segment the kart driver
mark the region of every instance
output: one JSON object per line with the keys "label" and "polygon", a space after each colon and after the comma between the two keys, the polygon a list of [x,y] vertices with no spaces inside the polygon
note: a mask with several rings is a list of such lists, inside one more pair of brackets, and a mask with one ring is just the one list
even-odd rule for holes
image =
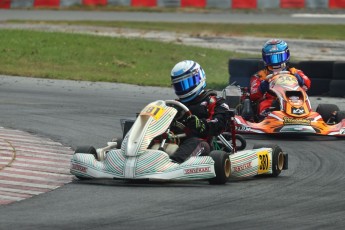
{"label": "kart driver", "polygon": [[182,122],[186,127],[187,137],[183,141],[176,152],[170,157],[174,161],[180,163],[184,162],[189,156],[197,156],[208,155],[210,152],[210,146],[208,141],[212,137],[217,136],[224,131],[228,121],[230,120],[230,111],[228,106],[223,98],[217,96],[217,93],[213,90],[206,90],[206,76],[204,71],[200,65],[196,62],[191,60],[185,60],[176,64],[171,71],[171,77],[172,85],[178,98],[178,100],[188,107],[192,114]]}
{"label": "kart driver", "polygon": [[281,71],[288,71],[297,78],[299,85],[306,91],[310,88],[311,82],[309,78],[300,70],[289,66],[289,62],[290,54],[288,46],[286,42],[282,40],[278,39],[270,39],[263,45],[262,52],[262,58],[265,64],[265,68],[259,71],[252,76],[250,80],[250,100],[258,103],[258,113],[261,118],[266,117],[269,112],[269,106],[270,108],[276,97],[266,92],[269,90],[269,82],[265,80],[267,75],[277,73]]}

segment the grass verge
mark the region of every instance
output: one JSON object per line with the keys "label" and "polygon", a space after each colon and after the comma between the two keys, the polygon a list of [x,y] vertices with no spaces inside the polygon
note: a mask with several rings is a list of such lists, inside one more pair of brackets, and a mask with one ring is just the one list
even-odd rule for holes
{"label": "grass verge", "polygon": [[[190,59],[198,61],[206,71],[209,86],[219,90],[228,84],[228,59],[250,57],[250,55],[242,54],[226,51],[196,47],[138,39],[117,38],[72,34],[44,32],[38,32],[27,30],[0,30],[0,73],[5,74],[49,78],[127,83],[140,85],[165,86],[170,86],[170,71],[174,64],[181,60]],[[304,38],[339,40],[345,40],[345,27],[341,25],[280,25],[270,24],[266,25],[234,24],[182,23],[148,22],[115,22],[93,21],[21,21],[17,20],[10,22],[19,23],[39,23],[81,25],[139,29],[144,30],[172,31],[191,34],[193,36],[248,36],[271,37],[273,30],[275,37],[292,38]]]}
{"label": "grass verge", "polygon": [[190,59],[198,61],[206,71],[208,84],[211,88],[220,89],[228,84],[228,58],[248,57],[248,55],[213,49],[191,47],[182,45],[137,39],[116,38],[64,33],[41,32],[25,30],[0,30],[0,72],[4,74],[46,78],[111,82],[120,82],[140,85],[163,86],[170,86],[170,71],[175,64],[181,60]]}

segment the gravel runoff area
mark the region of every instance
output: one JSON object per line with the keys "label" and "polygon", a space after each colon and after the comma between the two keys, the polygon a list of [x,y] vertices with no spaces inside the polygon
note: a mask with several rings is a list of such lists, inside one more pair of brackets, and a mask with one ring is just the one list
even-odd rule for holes
{"label": "gravel runoff area", "polygon": [[[102,36],[136,38],[136,37],[180,44],[219,49],[239,52],[244,53],[260,55],[262,45],[270,38],[242,36],[215,36],[211,34],[201,34],[197,36],[193,36],[186,34],[172,32],[154,31],[147,31],[130,29],[89,26],[41,24],[22,24],[0,23],[0,28],[15,29],[26,29],[56,32],[65,32],[85,34],[90,34]],[[283,38],[288,42],[293,58],[300,60],[324,60],[345,61],[345,41],[316,40],[306,39],[293,39]]]}

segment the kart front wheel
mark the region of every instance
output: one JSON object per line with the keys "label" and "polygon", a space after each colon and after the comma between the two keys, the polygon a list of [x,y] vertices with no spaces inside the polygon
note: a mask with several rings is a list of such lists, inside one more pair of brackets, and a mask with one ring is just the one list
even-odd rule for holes
{"label": "kart front wheel", "polygon": [[209,179],[209,183],[211,184],[218,185],[225,184],[228,180],[231,174],[231,164],[229,156],[229,154],[223,151],[217,150],[215,150],[211,152],[210,155],[214,161],[215,162],[214,165],[216,177]]}
{"label": "kart front wheel", "polygon": [[[75,151],[74,154],[78,153],[89,154],[93,155],[95,158],[96,160],[97,158],[97,153],[96,149],[92,146],[78,146]],[[88,177],[78,176],[76,175],[77,178],[81,180],[87,180],[91,178]]]}
{"label": "kart front wheel", "polygon": [[75,151],[74,153],[82,153],[89,154],[93,155],[97,160],[97,153],[96,149],[92,146],[78,146]]}

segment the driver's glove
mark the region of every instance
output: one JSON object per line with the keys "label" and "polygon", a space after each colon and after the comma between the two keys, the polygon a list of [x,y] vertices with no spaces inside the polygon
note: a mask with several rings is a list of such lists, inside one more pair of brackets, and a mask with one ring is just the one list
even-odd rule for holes
{"label": "driver's glove", "polygon": [[262,81],[261,82],[259,88],[260,90],[263,94],[267,92],[269,89],[269,82],[265,80],[264,80]]}
{"label": "driver's glove", "polygon": [[187,118],[185,123],[187,128],[191,131],[191,133],[195,135],[200,137],[205,136],[207,135],[208,125],[206,120],[204,119],[199,119],[197,116],[193,115],[192,115]]}
{"label": "driver's glove", "polygon": [[294,75],[296,78],[300,86],[303,87],[304,85],[304,79],[297,73],[294,74]]}

